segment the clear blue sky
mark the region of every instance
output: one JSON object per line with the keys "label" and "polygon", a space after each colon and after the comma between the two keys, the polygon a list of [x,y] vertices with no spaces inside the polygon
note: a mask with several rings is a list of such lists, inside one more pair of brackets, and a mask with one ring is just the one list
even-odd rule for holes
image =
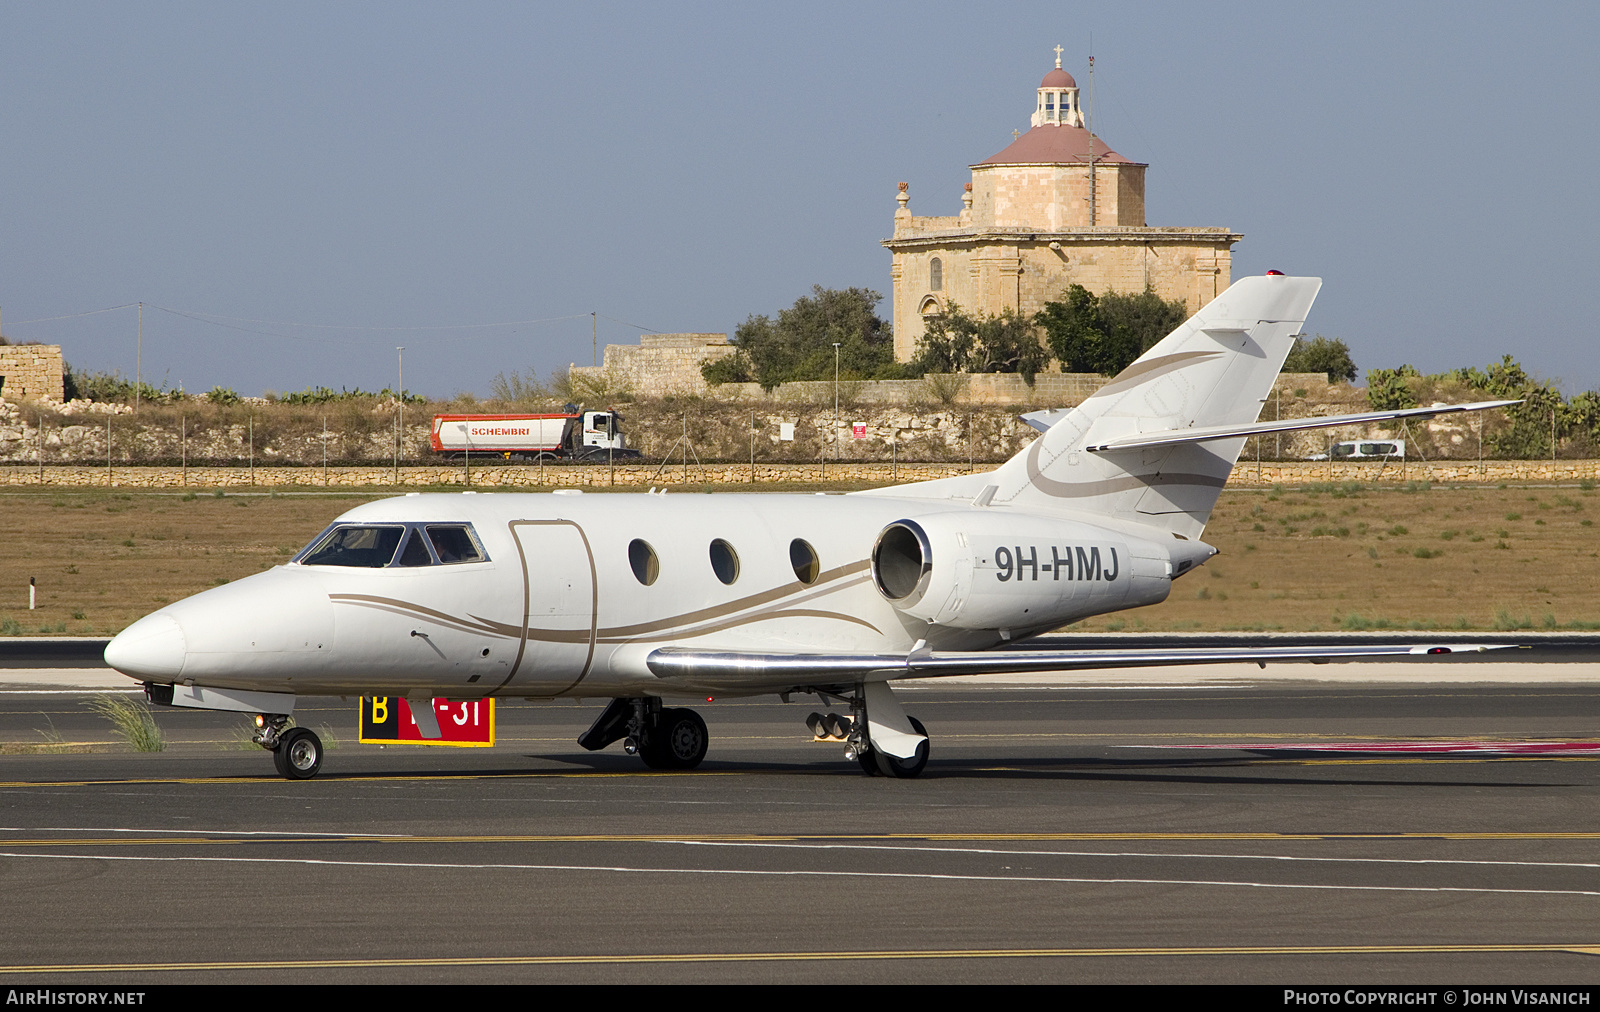
{"label": "clear blue sky", "polygon": [[[915,213],[955,214],[968,169],[1023,130],[1056,43],[1082,85],[1093,32],[1098,132],[1123,155],[1148,163],[1148,223],[1227,226],[1246,235],[1234,252],[1234,278],[1274,268],[1326,278],[1308,329],[1348,340],[1361,367],[1411,362],[1426,371],[1487,362],[1508,351],[1570,392],[1599,386],[1594,303],[1600,265],[1600,140],[1594,104],[1600,92],[1600,8],[1592,4],[602,4],[1,4],[0,39],[0,322],[9,338],[59,343],[77,368],[134,372],[134,311],[24,323],[134,302],[232,319],[226,327],[146,308],[144,375],[198,392],[220,384],[243,392],[393,384],[396,345],[405,345],[406,386],[435,395],[486,390],[495,372],[589,362],[591,310],[602,343],[635,341],[640,331],[731,331],[750,313],[774,313],[817,284],[887,290],[895,183],[909,180]],[[564,317],[581,318],[472,329],[328,329],[461,327]]]}

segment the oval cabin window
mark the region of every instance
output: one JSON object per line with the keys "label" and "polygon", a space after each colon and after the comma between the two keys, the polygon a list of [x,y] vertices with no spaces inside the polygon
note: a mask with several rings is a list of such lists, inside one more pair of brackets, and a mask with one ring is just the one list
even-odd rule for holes
{"label": "oval cabin window", "polygon": [[712,568],[719,581],[727,585],[734,583],[739,576],[739,559],[733,547],[726,540],[716,539],[711,543],[709,552]]}
{"label": "oval cabin window", "polygon": [[796,538],[791,542],[790,553],[792,567],[797,579],[802,583],[808,585],[815,583],[820,574],[820,562],[814,547],[804,540]]}
{"label": "oval cabin window", "polygon": [[659,560],[651,545],[641,539],[633,539],[629,545],[628,552],[630,565],[636,578],[642,585],[649,586],[656,582],[659,575]]}

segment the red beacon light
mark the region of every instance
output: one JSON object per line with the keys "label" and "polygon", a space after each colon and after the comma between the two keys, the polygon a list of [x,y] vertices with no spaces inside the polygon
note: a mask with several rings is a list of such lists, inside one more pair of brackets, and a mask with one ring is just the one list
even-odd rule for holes
{"label": "red beacon light", "polygon": [[1269,270],[1266,272],[1266,276],[1285,276],[1283,271],[1275,270]]}

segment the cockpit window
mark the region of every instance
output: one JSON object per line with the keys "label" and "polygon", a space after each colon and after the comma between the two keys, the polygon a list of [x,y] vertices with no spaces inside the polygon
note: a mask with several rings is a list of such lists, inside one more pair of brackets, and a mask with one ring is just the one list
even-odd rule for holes
{"label": "cockpit window", "polygon": [[396,564],[403,567],[415,567],[431,565],[433,561],[421,532],[412,529]]}
{"label": "cockpit window", "polygon": [[342,526],[334,529],[299,560],[304,565],[340,566],[366,568],[382,568],[390,563],[406,529],[402,526]]}
{"label": "cockpit window", "polygon": [[381,568],[389,566],[415,568],[441,564],[483,562],[489,560],[470,524],[434,524],[397,523],[386,525],[337,524],[321,535],[294,560],[300,565]]}
{"label": "cockpit window", "polygon": [[441,563],[472,562],[483,561],[484,557],[468,527],[464,525],[428,525],[427,531]]}

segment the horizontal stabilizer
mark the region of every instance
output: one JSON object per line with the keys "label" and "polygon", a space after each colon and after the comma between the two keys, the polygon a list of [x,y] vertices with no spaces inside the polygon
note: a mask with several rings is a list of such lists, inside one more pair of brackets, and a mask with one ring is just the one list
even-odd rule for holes
{"label": "horizontal stabilizer", "polygon": [[1449,413],[1485,410],[1519,404],[1521,400],[1503,400],[1455,405],[1436,404],[1428,407],[1333,416],[1301,418],[1233,425],[1162,430],[1123,437],[1084,447],[1090,452],[1100,453],[1177,445],[1284,432],[1337,427],[1411,418],[1426,418]]}
{"label": "horizontal stabilizer", "polygon": [[1510,648],[1502,645],[1434,643],[1430,644],[1321,645],[1244,648],[1190,647],[1139,649],[1043,651],[1013,650],[931,652],[925,650],[908,654],[857,654],[718,652],[673,648],[656,649],[645,658],[649,670],[661,679],[679,679],[699,686],[790,687],[812,684],[965,675],[1088,670],[1143,666],[1236,663],[1365,661],[1388,657],[1397,659],[1430,657]]}

